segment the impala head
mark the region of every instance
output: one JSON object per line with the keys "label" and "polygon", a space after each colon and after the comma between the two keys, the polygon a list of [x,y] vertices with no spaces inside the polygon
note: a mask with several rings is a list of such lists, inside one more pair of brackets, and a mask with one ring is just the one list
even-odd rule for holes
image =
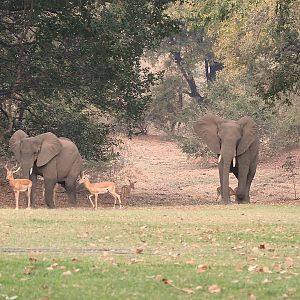
{"label": "impala head", "polygon": [[88,176],[84,174],[84,173],[83,171],[82,176],[79,181],[80,184],[84,183],[89,181],[89,180]]}
{"label": "impala head", "polygon": [[129,184],[130,188],[134,189],[134,184],[138,181],[131,182],[133,181],[129,180]]}
{"label": "impala head", "polygon": [[5,163],[7,164],[3,167],[7,170],[7,174],[6,179],[9,180],[12,176],[13,178],[13,174],[18,172],[20,169],[20,167],[15,170],[12,170],[18,166],[18,164],[16,164],[13,168],[9,169],[8,167],[8,163]]}

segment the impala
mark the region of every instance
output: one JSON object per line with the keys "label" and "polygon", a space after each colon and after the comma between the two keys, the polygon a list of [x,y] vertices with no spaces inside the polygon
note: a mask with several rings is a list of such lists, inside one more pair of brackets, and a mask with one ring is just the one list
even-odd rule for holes
{"label": "impala", "polygon": [[129,185],[125,185],[121,187],[121,198],[124,202],[127,199],[131,192],[132,191],[130,190],[135,188],[134,185],[136,182],[137,181],[133,182],[130,179],[129,181]]}
{"label": "impala", "polygon": [[16,170],[13,171],[13,168],[17,167],[17,165],[11,169],[8,168],[7,164],[6,162],[5,169],[7,170],[7,174],[6,178],[9,182],[9,184],[12,188],[14,192],[15,196],[16,204],[16,209],[19,209],[19,196],[20,192],[26,192],[27,190],[28,196],[28,207],[26,208],[30,209],[30,196],[32,185],[32,181],[28,179],[14,179],[14,178],[13,174],[19,171],[20,169],[20,167]]}
{"label": "impala", "polygon": [[[86,175],[83,174],[83,175],[80,179],[79,183],[83,183],[89,192],[90,192],[89,199],[93,207],[93,208],[97,209],[98,205],[98,195],[109,193],[114,199],[114,207],[115,209],[116,202],[118,198],[118,200],[120,208],[121,208],[121,200],[120,195],[116,193],[116,187],[114,182],[103,182],[91,183],[89,179]],[[93,203],[92,198],[93,194],[95,197],[95,204]]]}
{"label": "impala", "polygon": [[[230,186],[229,188],[229,198],[230,196],[234,196],[236,195],[237,187],[233,190]],[[218,200],[221,194],[221,188],[220,185],[217,189],[217,196],[216,201]]]}

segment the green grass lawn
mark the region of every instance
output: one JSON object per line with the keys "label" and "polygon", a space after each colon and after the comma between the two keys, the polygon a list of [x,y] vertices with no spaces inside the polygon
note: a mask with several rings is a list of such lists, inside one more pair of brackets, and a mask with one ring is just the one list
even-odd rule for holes
{"label": "green grass lawn", "polygon": [[251,205],[168,207],[138,208],[86,210],[81,209],[31,210],[20,210],[0,209],[0,299],[208,299],[300,299],[300,206],[265,206]]}

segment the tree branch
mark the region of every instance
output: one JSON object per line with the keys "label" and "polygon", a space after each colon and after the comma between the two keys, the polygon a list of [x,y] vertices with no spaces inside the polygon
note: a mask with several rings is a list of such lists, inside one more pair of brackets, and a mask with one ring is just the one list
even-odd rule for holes
{"label": "tree branch", "polygon": [[174,57],[175,62],[177,65],[183,76],[187,82],[190,89],[190,92],[187,94],[191,97],[196,99],[199,104],[204,104],[205,100],[205,98],[199,94],[198,89],[195,80],[193,76],[189,71],[184,68],[183,61],[180,51],[173,51],[172,53]]}

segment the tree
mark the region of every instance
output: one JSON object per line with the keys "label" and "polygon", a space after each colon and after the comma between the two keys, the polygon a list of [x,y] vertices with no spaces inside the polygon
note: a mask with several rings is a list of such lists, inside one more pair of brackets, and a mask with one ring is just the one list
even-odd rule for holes
{"label": "tree", "polygon": [[[177,1],[170,14],[174,18],[181,21],[181,35],[176,35],[175,53],[187,75],[192,74],[189,78],[198,83],[197,88],[199,94],[205,98],[206,104],[205,109],[230,119],[235,119],[245,115],[250,115],[256,120],[260,127],[265,147],[272,146],[278,148],[286,147],[299,141],[299,124],[297,114],[299,110],[299,48],[299,1],[263,0],[256,1],[236,0],[212,1]],[[203,114],[203,103],[199,102],[198,109],[192,104],[186,105],[183,113],[189,116],[185,121],[186,129],[182,131],[184,146],[190,153],[198,148],[192,147],[190,125],[197,116]],[[199,82],[203,76],[199,67],[204,60],[206,85],[200,86]],[[283,107],[282,103],[294,104],[294,108]],[[283,143],[282,136],[289,142]],[[282,121],[279,127],[278,118]]]}
{"label": "tree", "polygon": [[211,38],[215,40],[214,45],[214,51],[218,58],[221,59],[226,67],[226,72],[239,76],[242,74],[251,79],[252,83],[256,88],[258,94],[263,97],[266,102],[273,104],[277,101],[283,101],[289,104],[292,94],[299,94],[300,71],[299,67],[300,39],[299,41],[300,25],[298,13],[300,7],[298,1],[269,0],[251,1],[240,0],[236,1],[227,0],[222,3],[223,9],[211,9],[208,25]]}
{"label": "tree", "polygon": [[[0,53],[1,57],[0,94],[0,112],[5,120],[1,123],[3,135],[19,128],[28,129],[29,133],[35,131],[41,132],[46,128],[61,134],[71,133],[64,132],[62,118],[58,119],[56,114],[67,115],[75,121],[81,119],[86,121],[80,123],[83,127],[89,120],[95,125],[95,113],[89,112],[97,110],[97,114],[110,119],[116,118],[125,120],[129,129],[140,119],[148,104],[150,97],[150,86],[156,81],[156,75],[147,69],[141,67],[140,59],[145,50],[154,46],[175,28],[174,23],[164,12],[169,1],[130,0],[122,1],[104,1],[86,0],[64,1],[4,0],[0,5]],[[78,146],[89,147],[93,141],[92,134],[86,143]],[[103,128],[103,134],[107,132],[107,123]]]}

